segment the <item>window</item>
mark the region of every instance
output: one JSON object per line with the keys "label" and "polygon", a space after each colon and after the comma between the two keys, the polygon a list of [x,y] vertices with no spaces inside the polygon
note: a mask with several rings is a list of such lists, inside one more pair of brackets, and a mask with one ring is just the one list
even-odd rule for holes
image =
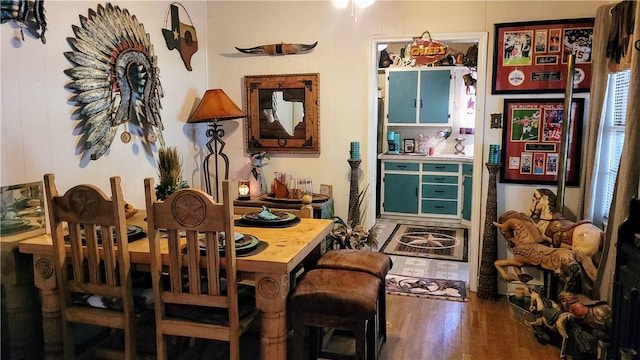
{"label": "window", "polygon": [[596,218],[605,221],[608,217],[613,195],[614,188],[620,162],[625,133],[626,116],[630,71],[626,70],[609,75],[609,85],[607,93],[607,99],[603,111],[603,115],[605,119],[602,131],[602,142],[601,146],[598,182],[598,198],[605,199],[600,205],[601,207],[596,209]]}

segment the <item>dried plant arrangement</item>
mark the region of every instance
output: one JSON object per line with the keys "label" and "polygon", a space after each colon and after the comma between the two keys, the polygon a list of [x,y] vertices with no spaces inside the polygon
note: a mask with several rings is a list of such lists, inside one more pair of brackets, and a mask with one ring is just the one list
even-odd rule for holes
{"label": "dried plant arrangement", "polygon": [[159,183],[156,187],[156,195],[158,199],[163,200],[165,199],[174,192],[180,189],[189,187],[188,183],[182,179],[182,163],[176,147],[167,147],[165,148],[160,148],[158,154],[158,167]]}

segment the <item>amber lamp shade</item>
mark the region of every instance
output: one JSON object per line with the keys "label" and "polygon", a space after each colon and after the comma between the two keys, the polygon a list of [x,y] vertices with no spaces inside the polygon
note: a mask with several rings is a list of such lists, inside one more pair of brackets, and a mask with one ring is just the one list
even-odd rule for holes
{"label": "amber lamp shade", "polygon": [[228,157],[223,151],[225,143],[222,139],[225,130],[221,128],[220,122],[244,117],[246,116],[240,108],[220,89],[211,89],[206,91],[193,114],[188,119],[187,123],[208,123],[209,128],[205,134],[210,138],[206,145],[210,153],[204,158],[203,165],[204,179],[206,190],[209,195],[213,195],[213,189],[211,185],[211,175],[209,169],[209,158],[213,156],[215,164],[215,199],[218,201],[219,186],[220,178],[218,166],[218,157],[221,157],[224,163],[224,175],[223,179],[228,179],[229,163]]}
{"label": "amber lamp shade", "polygon": [[246,200],[250,199],[250,184],[249,180],[239,180],[238,183],[238,199],[241,200]]}
{"label": "amber lamp shade", "polygon": [[230,99],[222,89],[211,89],[206,91],[195,111],[190,117],[187,122],[190,123],[211,122],[215,122],[245,117],[246,116],[242,110]]}

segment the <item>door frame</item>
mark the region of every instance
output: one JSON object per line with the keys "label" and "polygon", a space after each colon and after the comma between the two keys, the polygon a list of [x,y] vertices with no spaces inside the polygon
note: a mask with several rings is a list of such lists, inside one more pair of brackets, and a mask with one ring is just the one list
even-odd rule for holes
{"label": "door frame", "polygon": [[[459,43],[478,42],[478,48],[476,99],[476,111],[473,171],[472,212],[469,233],[469,289],[477,292],[480,257],[482,229],[480,225],[483,218],[486,207],[482,205],[482,189],[483,179],[488,179],[488,173],[484,167],[485,149],[483,142],[486,129],[485,113],[486,93],[488,32],[472,32],[468,33],[450,33],[432,34],[432,38],[445,43]],[[367,152],[368,158],[377,161],[377,137],[378,103],[377,91],[378,77],[378,45],[381,44],[398,42],[409,43],[413,40],[413,35],[374,35],[369,37],[368,56],[369,60],[368,99],[368,117],[370,121],[368,128],[368,139],[376,139],[376,141],[368,141]],[[376,193],[372,191],[372,208],[367,213],[367,223],[374,224],[376,215],[375,207],[379,200]],[[377,166],[368,166],[367,179],[377,179]]]}

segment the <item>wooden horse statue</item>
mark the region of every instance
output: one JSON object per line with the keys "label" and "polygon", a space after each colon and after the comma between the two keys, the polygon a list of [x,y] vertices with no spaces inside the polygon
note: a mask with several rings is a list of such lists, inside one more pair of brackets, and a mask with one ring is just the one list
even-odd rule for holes
{"label": "wooden horse statue", "polygon": [[529,311],[535,313],[537,318],[536,321],[529,322],[529,326],[538,326],[543,325],[547,328],[558,333],[562,338],[562,343],[560,353],[560,359],[566,359],[566,347],[567,339],[569,338],[568,327],[574,317],[572,313],[565,311],[563,311],[559,305],[553,301],[541,295],[539,290],[535,287],[530,290],[531,294],[531,303]]}
{"label": "wooden horse statue", "polygon": [[590,257],[595,264],[599,264],[605,235],[603,231],[589,221],[585,221],[573,222],[564,218],[561,213],[557,213],[555,208],[556,196],[550,189],[540,188],[534,191],[533,202],[530,210],[532,219],[537,220],[537,225],[540,229],[544,240],[552,244],[553,247],[561,247],[573,249],[575,251]]}
{"label": "wooden horse statue", "polygon": [[[521,281],[526,283],[532,278],[528,275],[522,273],[522,267],[529,265],[552,271],[565,285],[564,289],[579,293],[582,289],[582,269],[592,282],[596,279],[597,270],[588,257],[586,262],[585,257],[571,250],[562,248],[553,248],[544,244],[540,230],[526,214],[508,210],[497,219],[502,222],[493,222],[504,236],[514,255],[512,259],[499,260],[495,261],[494,265],[503,279],[507,281]],[[506,271],[504,267],[512,267],[515,274]]]}

